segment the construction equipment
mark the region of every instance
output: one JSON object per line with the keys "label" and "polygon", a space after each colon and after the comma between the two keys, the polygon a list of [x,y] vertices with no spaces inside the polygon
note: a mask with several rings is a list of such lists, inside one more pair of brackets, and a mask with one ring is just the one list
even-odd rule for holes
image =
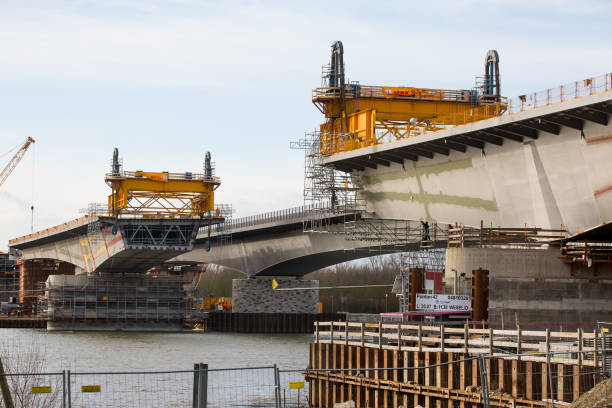
{"label": "construction equipment", "polygon": [[416,87],[379,86],[361,85],[357,82],[346,82],[343,55],[343,45],[339,40],[332,44],[331,63],[323,67],[323,87],[313,90],[312,100],[316,107],[325,115],[326,121],[320,125],[320,141],[321,154],[326,155],[343,152],[418,135],[424,133],[488,118],[502,114],[507,107],[507,99],[500,95],[499,60],[498,54],[494,49],[487,52],[485,63],[485,74],[474,89],[460,90],[432,89]]}
{"label": "construction equipment", "polygon": [[32,138],[28,137],[25,142],[21,147],[15,154],[4,168],[0,174],[0,187],[2,186],[8,177],[19,163],[25,154],[30,145],[36,141]]}
{"label": "construction equipment", "polygon": [[108,215],[118,218],[132,217],[137,218],[200,218],[221,219],[219,211],[215,211],[214,202],[214,191],[220,184],[220,180],[213,175],[213,168],[210,158],[210,153],[206,153],[203,175],[189,172],[180,173],[133,171],[123,171],[117,148],[115,148],[110,173],[106,174],[105,181],[111,187],[112,191],[108,198]]}

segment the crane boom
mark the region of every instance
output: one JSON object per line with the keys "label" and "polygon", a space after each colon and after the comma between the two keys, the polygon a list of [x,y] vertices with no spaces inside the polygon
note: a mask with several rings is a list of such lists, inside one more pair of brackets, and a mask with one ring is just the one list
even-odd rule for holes
{"label": "crane boom", "polygon": [[24,144],[21,147],[15,154],[4,168],[0,174],[0,187],[2,186],[8,177],[21,160],[29,147],[32,143],[36,143],[34,139],[30,137],[28,137]]}

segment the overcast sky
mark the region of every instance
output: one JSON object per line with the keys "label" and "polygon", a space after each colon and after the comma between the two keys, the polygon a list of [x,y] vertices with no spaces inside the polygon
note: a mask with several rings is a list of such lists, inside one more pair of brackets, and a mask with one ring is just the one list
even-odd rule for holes
{"label": "overcast sky", "polygon": [[210,149],[222,182],[216,201],[232,204],[238,217],[302,204],[303,152],[290,150],[289,143],[317,127],[322,118],[310,101],[311,89],[320,85],[321,66],[328,61],[332,41],[343,40],[347,77],[368,85],[401,85],[463,89],[472,87],[475,75],[482,75],[485,52],[493,47],[500,53],[502,93],[511,97],[611,71],[612,63],[609,41],[612,17],[612,1],[406,1],[288,2],[164,0],[0,1],[0,169],[11,159],[7,152],[31,136],[38,141],[0,190],[0,250],[6,250],[8,239],[30,233],[30,202],[35,203],[34,229],[46,228],[80,216],[79,210],[91,202],[104,202],[109,191],[102,178],[109,167],[113,148],[118,146],[126,169],[157,171],[201,171],[205,151]]}

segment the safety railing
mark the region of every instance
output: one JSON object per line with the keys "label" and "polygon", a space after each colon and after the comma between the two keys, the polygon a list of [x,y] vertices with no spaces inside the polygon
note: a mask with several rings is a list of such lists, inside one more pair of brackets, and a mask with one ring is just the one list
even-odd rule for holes
{"label": "safety railing", "polygon": [[554,243],[557,244],[562,243],[568,234],[566,230],[562,229],[545,229],[534,227],[521,227],[515,228],[493,227],[494,226],[486,227],[481,224],[481,228],[465,226],[461,224],[448,225],[448,231],[446,235],[448,239],[447,243],[449,248],[452,247],[464,248],[469,247],[485,247],[506,246],[528,248],[535,248]]}
{"label": "safety railing", "polygon": [[233,220],[232,225],[233,230],[255,226],[286,221],[291,222],[302,222],[314,216],[319,217],[332,217],[338,214],[338,211],[334,211],[329,205],[323,204],[319,205],[311,205],[295,207],[277,210],[253,215],[239,218]]}
{"label": "safety railing", "polygon": [[[576,364],[596,367],[601,365],[601,335],[596,329],[592,332],[584,332],[581,328],[574,332],[552,332],[548,329],[544,330],[524,330],[519,327],[515,330],[483,329],[471,328],[467,324],[463,327],[428,326],[399,324],[338,322],[315,322],[315,343],[326,343],[420,352],[448,352],[470,354],[485,354],[506,359],[520,359],[526,361],[546,361],[549,357],[553,363]],[[550,358],[550,352],[558,353]]]}
{"label": "safety railing", "polygon": [[[502,98],[499,102],[485,103],[470,109],[444,115],[437,119],[429,120],[426,125],[417,123],[408,130],[402,138],[415,137],[450,128],[502,116],[530,110],[612,90],[612,73],[607,73],[600,76],[593,77],[528,94],[518,96],[510,99]],[[372,137],[362,141],[354,135],[341,135],[335,134],[321,139],[321,154],[330,155],[375,145],[391,143],[395,142],[399,138],[386,138]],[[425,92],[402,95],[401,92],[392,98],[422,100],[439,100],[443,101],[458,100],[465,100],[464,91],[430,90],[423,89]],[[388,98],[392,88],[363,86],[356,87],[352,85],[345,90],[347,98],[363,97],[378,98]],[[324,104],[326,100],[338,98],[338,88],[318,88],[313,91],[313,101],[319,104]],[[419,88],[406,88],[417,90]]]}

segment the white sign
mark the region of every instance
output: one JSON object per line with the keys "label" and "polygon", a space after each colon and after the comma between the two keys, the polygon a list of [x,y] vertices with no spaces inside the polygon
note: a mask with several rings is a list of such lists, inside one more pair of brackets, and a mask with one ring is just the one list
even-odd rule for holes
{"label": "white sign", "polygon": [[427,294],[417,293],[416,298],[416,310],[422,310],[445,311],[447,312],[460,311],[470,311],[470,296],[466,295]]}

